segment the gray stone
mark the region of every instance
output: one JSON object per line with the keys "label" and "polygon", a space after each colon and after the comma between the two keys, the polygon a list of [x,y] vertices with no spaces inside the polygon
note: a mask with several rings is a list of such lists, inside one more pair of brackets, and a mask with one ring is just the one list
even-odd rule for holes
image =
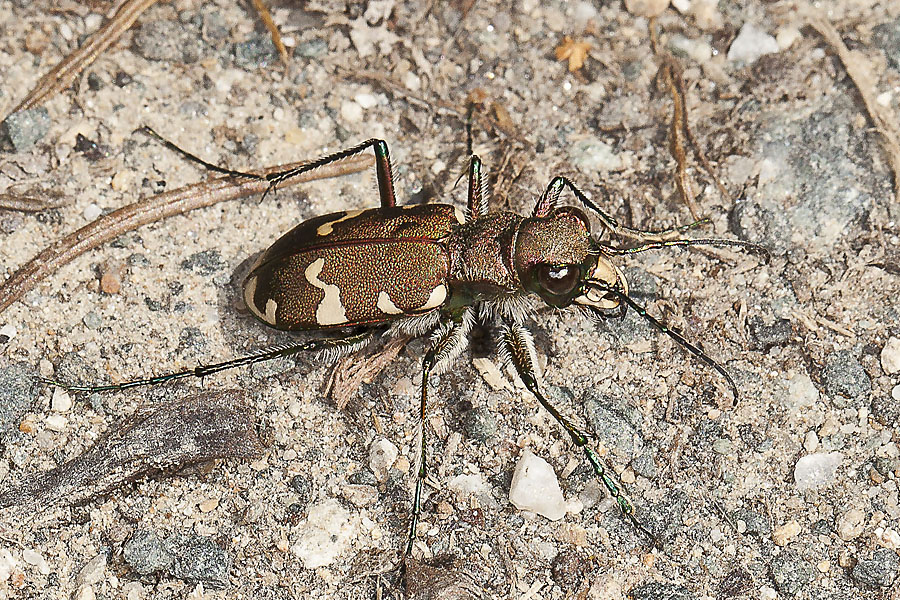
{"label": "gray stone", "polygon": [[751,535],[757,535],[761,537],[768,537],[771,533],[771,527],[769,521],[764,515],[749,509],[744,508],[736,511],[732,515],[734,519],[743,521],[746,525],[745,533]]}
{"label": "gray stone", "polygon": [[123,556],[127,564],[136,572],[141,575],[148,575],[162,571],[168,572],[175,559],[168,552],[162,541],[153,530],[137,530],[125,544],[123,550]]}
{"label": "gray stone", "polygon": [[840,396],[852,399],[856,399],[868,394],[871,389],[871,382],[863,367],[852,352],[844,350],[831,353],[827,358],[823,374],[826,385],[826,390],[833,398]]}
{"label": "gray stone", "polygon": [[464,421],[464,429],[468,438],[480,443],[484,443],[490,440],[496,435],[497,425],[496,419],[491,411],[483,407],[479,407],[473,409],[465,414]]}
{"label": "gray stone", "polygon": [[231,565],[231,557],[209,538],[192,534],[175,533],[166,538],[164,543],[167,551],[174,559],[169,573],[174,577],[193,583],[201,583],[212,588],[223,588],[228,586],[228,575]]}
{"label": "gray stone", "polygon": [[891,22],[883,23],[873,28],[872,33],[872,44],[884,51],[889,67],[900,72],[900,19]]}
{"label": "gray stone", "polygon": [[628,597],[634,600],[695,600],[697,597],[693,592],[684,587],[669,583],[661,582],[650,582],[639,585],[630,591]]}
{"label": "gray stone", "polygon": [[134,50],[137,54],[149,60],[192,63],[198,61],[203,54],[204,45],[200,32],[187,23],[177,21],[159,20],[143,23],[135,34],[133,44]]}
{"label": "gray stone", "polygon": [[897,579],[900,568],[900,559],[895,551],[885,548],[873,552],[870,556],[860,559],[852,570],[851,575],[855,583],[861,586],[874,588],[881,587],[886,588],[892,586]]}
{"label": "gray stone", "polygon": [[595,390],[589,389],[584,394],[582,401],[589,429],[600,442],[612,450],[618,458],[625,462],[631,462],[635,456],[643,452],[644,442],[637,427],[629,420],[628,415],[634,420],[634,415],[630,415],[615,396],[598,394]]}
{"label": "gray stone", "polygon": [[186,270],[194,271],[204,276],[208,276],[224,269],[227,265],[217,250],[205,250],[191,255],[181,263],[181,267]]}
{"label": "gray stone", "polygon": [[35,383],[35,375],[30,365],[23,362],[19,362],[0,368],[0,434],[3,434],[17,426],[25,414],[38,398],[37,387]]}
{"label": "gray stone", "polygon": [[[762,114],[759,121],[764,125],[756,138],[762,141],[754,153],[765,167],[756,190],[748,190],[748,198],[736,206],[737,215],[732,214],[732,224],[738,223],[737,233],[743,237],[744,222],[756,223],[748,228],[761,237],[745,236],[751,241],[760,242],[782,253],[798,244],[803,244],[809,253],[827,252],[845,235],[848,228],[866,218],[875,200],[890,192],[878,166],[872,163],[872,143],[864,130],[853,125],[853,119],[859,110],[847,96],[822,99],[820,106],[808,112]],[[747,217],[745,203],[753,203],[752,218]]]}
{"label": "gray stone", "polygon": [[235,65],[242,68],[249,69],[263,67],[277,60],[278,60],[278,53],[271,39],[268,35],[258,35],[246,41],[234,44],[232,51]]}
{"label": "gray stone", "polygon": [[33,109],[23,110],[10,114],[0,125],[0,149],[5,151],[22,152],[31,149],[47,132],[50,126],[50,118],[47,109],[43,107],[38,107]]}
{"label": "gray stone", "polygon": [[783,552],[773,559],[770,568],[770,576],[777,590],[786,595],[794,595],[815,578],[813,567],[804,560],[794,551],[788,550]]}
{"label": "gray stone", "polygon": [[783,346],[788,344],[793,334],[793,329],[790,321],[786,319],[776,319],[773,323],[767,324],[761,317],[753,315],[747,319],[748,332],[750,339],[750,345],[752,349],[766,351],[775,346]]}

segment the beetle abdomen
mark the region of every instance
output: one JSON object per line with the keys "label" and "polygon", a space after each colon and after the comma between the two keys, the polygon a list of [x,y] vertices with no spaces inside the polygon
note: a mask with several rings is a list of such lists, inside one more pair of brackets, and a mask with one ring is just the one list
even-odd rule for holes
{"label": "beetle abdomen", "polygon": [[318,329],[376,323],[430,311],[442,305],[449,293],[447,282],[449,259],[443,240],[459,222],[456,211],[449,205],[419,205],[343,212],[306,221],[283,236],[264,253],[244,284],[244,298],[251,312],[268,325],[284,330]]}

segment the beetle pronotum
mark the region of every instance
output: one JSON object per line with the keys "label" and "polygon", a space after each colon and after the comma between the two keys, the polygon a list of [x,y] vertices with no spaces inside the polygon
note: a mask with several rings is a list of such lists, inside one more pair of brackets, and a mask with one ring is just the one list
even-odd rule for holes
{"label": "beetle pronotum", "polygon": [[[261,255],[243,284],[244,300],[254,316],[274,329],[292,331],[340,330],[340,335],[270,348],[259,353],[213,365],[118,384],[94,386],[70,385],[49,378],[44,382],[76,391],[120,390],[187,377],[201,377],[226,369],[308,351],[325,351],[332,355],[359,349],[383,333],[430,334],[430,344],[422,361],[418,465],[406,554],[411,553],[421,509],[426,467],[425,421],[429,376],[445,371],[464,349],[475,321],[499,322],[501,333],[500,353],[515,369],[524,384],[578,446],[623,513],[640,531],[654,537],[635,517],[633,507],[588,443],[588,436],[546,400],[537,381],[534,343],[525,323],[532,310],[527,298],[535,296],[554,308],[577,307],[593,319],[623,317],[628,307],[726,378],[736,399],[737,389],[727,371],[701,350],[647,312],[629,296],[627,282],[612,258],[664,247],[706,245],[760,248],[742,241],[715,239],[667,239],[687,227],[660,232],[641,231],[621,226],[564,176],[554,177],[535,205],[531,216],[489,211],[481,160],[472,153],[469,164],[467,214],[449,204],[396,205],[388,147],[382,139],[372,139],[292,170],[267,176],[272,190],[282,181],[373,148],[381,206],[315,217],[290,230]],[[582,208],[560,205],[559,196],[567,188],[586,209],[595,214],[606,232],[644,241],[638,247],[620,248],[591,235],[591,223]],[[167,143],[193,160],[219,171],[245,176],[253,176],[218,168]]]}

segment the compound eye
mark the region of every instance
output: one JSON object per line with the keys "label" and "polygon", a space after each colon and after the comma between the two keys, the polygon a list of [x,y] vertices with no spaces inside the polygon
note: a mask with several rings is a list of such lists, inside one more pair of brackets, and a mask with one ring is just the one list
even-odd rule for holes
{"label": "compound eye", "polygon": [[580,268],[576,265],[560,265],[542,264],[538,266],[537,275],[539,284],[547,293],[557,296],[564,296],[569,294],[573,291],[580,280]]}

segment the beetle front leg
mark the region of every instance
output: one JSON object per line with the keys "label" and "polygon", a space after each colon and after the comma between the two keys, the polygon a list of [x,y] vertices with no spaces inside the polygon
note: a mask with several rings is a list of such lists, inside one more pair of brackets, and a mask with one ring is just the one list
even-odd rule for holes
{"label": "beetle front leg", "polygon": [[576,446],[582,449],[596,475],[602,482],[618,505],[621,512],[637,529],[653,540],[654,545],[659,545],[656,537],[642,524],[635,518],[633,505],[605,468],[596,452],[588,446],[588,436],[549,403],[540,390],[537,382],[536,371],[536,358],[531,333],[521,325],[505,324],[502,336],[502,342],[506,357],[513,365],[526,388],[536,397],[539,402],[567,432]]}
{"label": "beetle front leg", "polygon": [[671,239],[672,237],[710,222],[707,218],[701,219],[685,225],[657,231],[635,229],[619,224],[619,222],[590,199],[568,178],[561,176],[555,176],[537,202],[532,214],[537,217],[545,217],[558,203],[559,195],[567,187],[583,205],[595,213],[599,219],[603,228],[619,236],[642,241],[657,242]]}

